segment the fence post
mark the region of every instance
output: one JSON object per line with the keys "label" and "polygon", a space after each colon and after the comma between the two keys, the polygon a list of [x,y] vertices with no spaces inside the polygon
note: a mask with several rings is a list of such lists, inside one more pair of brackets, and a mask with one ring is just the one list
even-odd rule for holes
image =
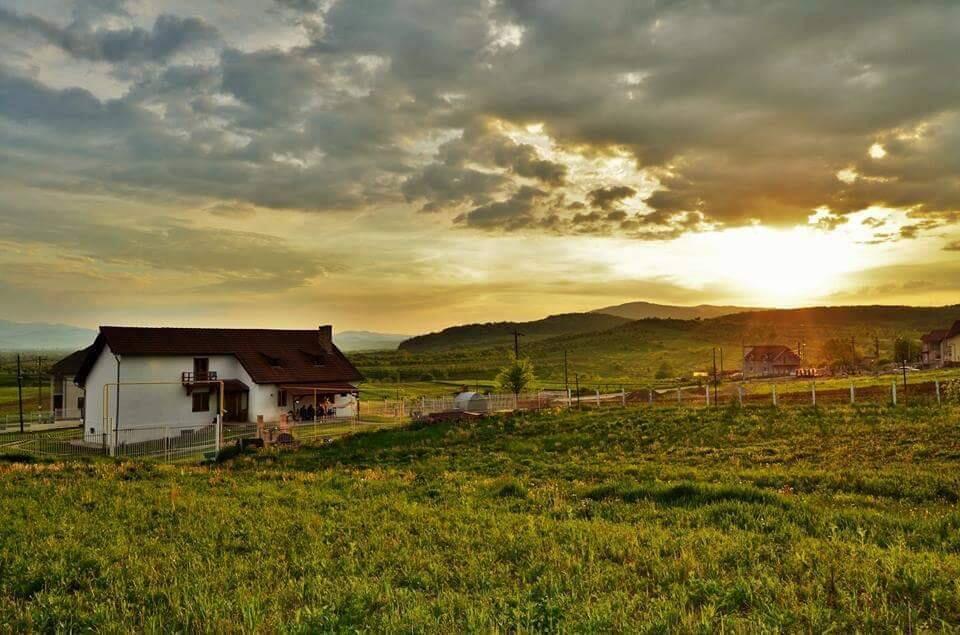
{"label": "fence post", "polygon": [[653,403],[653,392],[652,388],[648,390],[648,400],[650,405],[654,404]]}
{"label": "fence post", "polygon": [[855,404],[855,387],[853,382],[851,382],[850,387],[850,404],[853,405]]}
{"label": "fence post", "polygon": [[894,380],[891,385],[892,393],[892,405],[896,406],[897,404],[897,397],[896,380]]}
{"label": "fence post", "polygon": [[935,388],[937,404],[939,406],[941,406],[941,397],[939,380],[935,378]]}
{"label": "fence post", "polygon": [[215,456],[218,460],[221,446],[222,428],[222,416],[219,412],[216,418],[215,441]]}
{"label": "fence post", "polygon": [[812,402],[812,406],[816,406],[816,386],[815,382],[812,382],[811,387]]}
{"label": "fence post", "polygon": [[680,404],[682,400],[681,399],[681,392],[680,388],[677,388],[676,391],[677,396],[677,400],[678,404]]}
{"label": "fence post", "polygon": [[621,386],[621,399],[622,407],[626,407],[626,397],[625,390],[623,386]]}
{"label": "fence post", "polygon": [[777,393],[776,384],[772,384],[772,402],[774,407],[778,407],[778,400]]}
{"label": "fence post", "polygon": [[743,406],[743,388],[742,384],[738,386],[738,402],[740,407],[742,408]]}
{"label": "fence post", "polygon": [[705,404],[708,408],[710,405],[710,387],[708,383],[705,387]]}
{"label": "fence post", "polygon": [[599,408],[601,404],[600,396],[600,392],[598,388],[596,390],[595,388],[596,398],[596,404]]}

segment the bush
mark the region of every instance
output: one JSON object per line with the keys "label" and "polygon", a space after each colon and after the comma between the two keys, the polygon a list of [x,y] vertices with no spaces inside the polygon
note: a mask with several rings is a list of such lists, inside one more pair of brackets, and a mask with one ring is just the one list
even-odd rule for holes
{"label": "bush", "polygon": [[960,404],[960,379],[952,379],[946,381],[941,385],[941,389],[943,400],[948,403]]}

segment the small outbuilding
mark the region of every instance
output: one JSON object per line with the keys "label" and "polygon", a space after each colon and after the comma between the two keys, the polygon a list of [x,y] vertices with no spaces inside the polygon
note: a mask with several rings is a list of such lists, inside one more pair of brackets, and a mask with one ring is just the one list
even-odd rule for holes
{"label": "small outbuilding", "polygon": [[488,409],[488,400],[487,396],[480,393],[479,392],[462,392],[456,395],[454,399],[454,409],[466,412],[486,412]]}

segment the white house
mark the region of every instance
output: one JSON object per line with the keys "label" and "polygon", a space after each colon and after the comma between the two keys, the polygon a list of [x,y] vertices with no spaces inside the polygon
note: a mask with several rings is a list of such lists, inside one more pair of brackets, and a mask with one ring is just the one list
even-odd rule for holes
{"label": "white house", "polygon": [[957,320],[947,332],[940,343],[941,351],[941,355],[943,363],[952,365],[956,364],[960,364],[960,320]]}
{"label": "white house", "polygon": [[89,351],[89,347],[73,353],[62,359],[52,366],[50,370],[50,377],[51,411],[56,420],[81,420],[85,402],[84,390],[75,383],[75,378],[83,363]]}
{"label": "white house", "polygon": [[222,403],[224,422],[273,422],[307,404],[339,416],[354,416],[357,406],[357,384],[363,376],[332,342],[332,327],[328,325],[315,330],[156,328],[102,326],[74,379],[86,394],[83,422],[87,442],[128,443],[187,434],[215,424]]}

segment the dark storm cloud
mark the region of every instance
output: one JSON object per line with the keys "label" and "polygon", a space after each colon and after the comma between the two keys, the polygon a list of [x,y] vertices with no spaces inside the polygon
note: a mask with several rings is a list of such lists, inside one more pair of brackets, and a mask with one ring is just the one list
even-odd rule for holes
{"label": "dark storm cloud", "polygon": [[588,198],[593,205],[603,210],[608,210],[616,204],[623,200],[636,195],[636,190],[627,186],[613,186],[593,190],[588,194]]}
{"label": "dark storm cloud", "polygon": [[[311,0],[278,0],[265,10],[300,29],[298,41],[233,40],[203,19],[161,13],[147,29],[128,20],[131,8],[118,0],[93,0],[82,4],[66,27],[39,16],[0,8],[0,29],[27,53],[39,38],[82,60],[122,64],[131,83],[121,98],[107,99],[83,88],[53,89],[32,76],[28,65],[0,68],[0,113],[7,121],[32,124],[28,131],[0,125],[0,141],[19,152],[2,174],[35,180],[35,166],[47,160],[75,187],[140,190],[313,211],[378,208],[406,202],[457,220],[453,225],[488,230],[620,234],[646,239],[758,221],[772,225],[802,224],[821,206],[833,212],[820,225],[835,228],[846,214],[875,205],[908,209],[914,236],[957,221],[960,193],[960,82],[955,81],[960,4],[939,2],[810,1],[658,3],[503,0],[357,0],[328,3]],[[618,177],[578,186],[576,170],[562,156],[602,157],[625,152],[659,185],[652,194]],[[506,134],[539,123],[558,154]],[[219,53],[190,64],[174,54],[213,43]],[[645,196],[644,215],[624,201]],[[867,153],[873,143],[883,147],[882,158]]]}
{"label": "dark storm cloud", "polygon": [[538,222],[535,212],[535,203],[547,195],[545,191],[529,186],[522,186],[519,190],[507,199],[503,201],[491,203],[474,209],[457,217],[454,221],[469,227],[487,230],[498,230],[511,231],[531,227]]}
{"label": "dark storm cloud", "polygon": [[[173,15],[159,15],[150,31],[136,27],[110,30],[106,29],[88,30],[78,22],[65,28],[34,15],[22,15],[0,7],[0,28],[37,36],[77,58],[115,63],[131,61],[145,61],[164,62],[176,52],[217,40],[217,30],[202,20],[195,18],[183,18]],[[113,5],[106,7],[99,7],[99,11],[116,12],[120,10],[120,6]]]}

